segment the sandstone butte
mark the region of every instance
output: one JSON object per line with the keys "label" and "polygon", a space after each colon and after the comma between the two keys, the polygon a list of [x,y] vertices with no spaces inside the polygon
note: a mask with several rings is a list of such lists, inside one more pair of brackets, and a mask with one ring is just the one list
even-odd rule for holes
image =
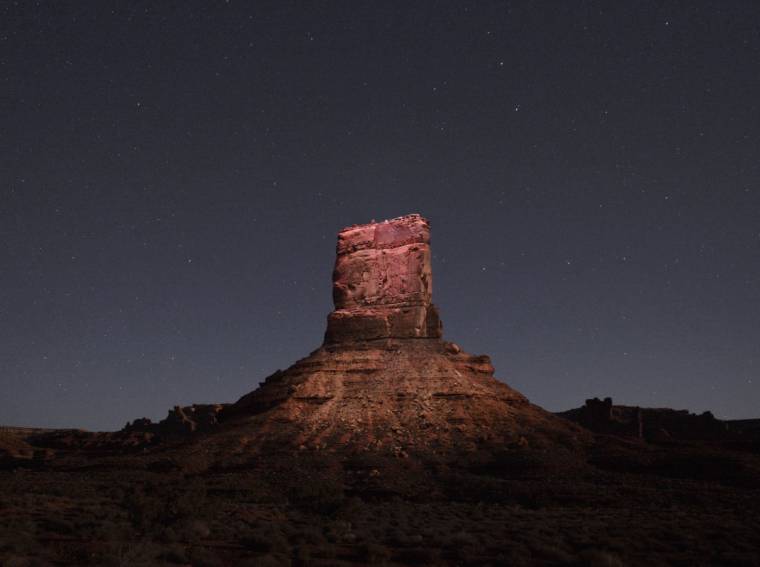
{"label": "sandstone butte", "polygon": [[[524,396],[494,377],[494,369],[488,356],[466,354],[454,343],[442,340],[442,326],[432,296],[430,225],[421,215],[413,214],[389,220],[347,227],[339,232],[333,282],[334,309],[329,315],[323,344],[308,356],[268,377],[256,390],[218,411],[218,425],[201,428],[204,433],[192,442],[193,453],[214,461],[249,455],[308,450],[343,452],[372,451],[404,457],[414,454],[440,455],[477,451],[487,448],[524,447],[541,450],[552,447],[575,447],[588,441],[590,435],[579,427],[530,403]],[[198,406],[197,412],[207,416],[209,406]]]}

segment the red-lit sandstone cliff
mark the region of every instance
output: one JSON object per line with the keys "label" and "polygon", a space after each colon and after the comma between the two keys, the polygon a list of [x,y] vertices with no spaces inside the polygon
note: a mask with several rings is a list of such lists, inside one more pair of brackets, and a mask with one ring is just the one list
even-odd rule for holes
{"label": "red-lit sandstone cliff", "polygon": [[429,223],[419,215],[409,215],[384,222],[350,226],[338,234],[337,254],[333,276],[333,294],[335,310],[329,315],[325,343],[351,342],[385,338],[441,338],[441,326],[436,308],[432,303],[432,278]]}

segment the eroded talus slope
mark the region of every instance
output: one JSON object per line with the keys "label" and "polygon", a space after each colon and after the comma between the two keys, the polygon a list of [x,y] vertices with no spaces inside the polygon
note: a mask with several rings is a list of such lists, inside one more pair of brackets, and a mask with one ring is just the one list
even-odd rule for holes
{"label": "eroded talus slope", "polygon": [[286,370],[273,375],[258,389],[242,398],[222,414],[223,429],[205,440],[208,451],[221,457],[230,450],[240,454],[264,451],[313,450],[340,452],[376,451],[404,456],[411,454],[446,454],[516,446],[544,448],[559,444],[570,447],[583,443],[589,437],[580,428],[532,404],[521,394],[495,378],[490,360],[485,356],[473,356],[460,351],[455,345],[434,339],[406,339],[362,342],[350,345],[324,346]]}

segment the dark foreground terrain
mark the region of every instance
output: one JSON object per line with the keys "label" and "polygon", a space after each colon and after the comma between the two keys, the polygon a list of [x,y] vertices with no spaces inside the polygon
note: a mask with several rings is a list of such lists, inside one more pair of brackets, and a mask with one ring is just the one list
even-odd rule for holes
{"label": "dark foreground terrain", "polygon": [[0,472],[0,564],[4,566],[39,565],[524,565],[760,565],[760,457],[754,445],[727,448],[717,443],[676,441],[657,443],[600,435],[584,452],[548,450],[518,444],[487,455],[439,458],[362,453],[347,455],[308,450],[271,455],[198,470],[173,458],[173,448],[91,451],[35,448],[31,455],[22,451],[56,436],[49,433],[8,430],[0,434],[5,454]]}

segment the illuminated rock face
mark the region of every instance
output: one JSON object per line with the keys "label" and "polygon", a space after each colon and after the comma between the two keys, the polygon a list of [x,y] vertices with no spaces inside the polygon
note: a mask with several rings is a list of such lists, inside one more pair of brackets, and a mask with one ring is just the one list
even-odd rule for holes
{"label": "illuminated rock face", "polygon": [[431,303],[432,279],[429,222],[421,216],[413,214],[377,223],[355,225],[344,229],[338,234],[337,255],[333,277],[333,295],[335,310],[329,315],[325,342],[330,343],[389,338],[441,338],[441,325],[436,307]]}
{"label": "illuminated rock face", "polygon": [[193,445],[195,453],[230,464],[235,458],[248,459],[255,451],[324,450],[354,454],[367,451],[387,453],[402,457],[412,454],[440,455],[524,446],[568,448],[586,442],[590,436],[579,427],[529,403],[525,397],[494,377],[494,369],[488,356],[468,354],[453,343],[442,340],[437,310],[431,302],[432,287],[429,224],[421,215],[410,215],[386,221],[348,227],[339,233],[333,281],[334,311],[330,314],[324,344],[285,370],[277,370],[256,389],[221,411],[217,421],[238,424]]}

